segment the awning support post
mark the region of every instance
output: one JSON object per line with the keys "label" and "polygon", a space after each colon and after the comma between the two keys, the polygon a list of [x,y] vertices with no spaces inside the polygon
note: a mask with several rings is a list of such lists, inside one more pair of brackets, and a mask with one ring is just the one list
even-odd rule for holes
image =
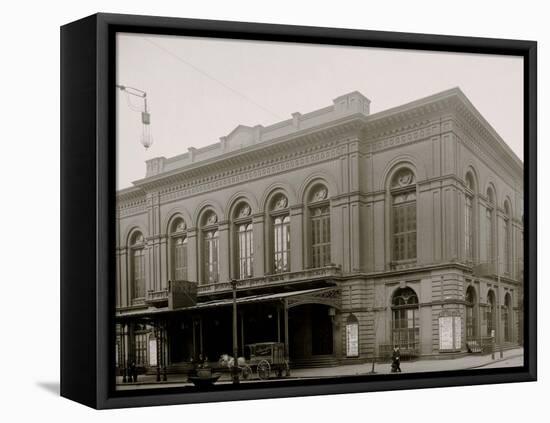
{"label": "awning support post", "polygon": [[285,297],[284,302],[284,326],[285,348],[285,358],[289,363],[289,336],[288,315],[288,301]]}
{"label": "awning support post", "polygon": [[281,332],[280,328],[281,324],[280,319],[280,307],[277,307],[277,340],[280,344],[281,340]]}

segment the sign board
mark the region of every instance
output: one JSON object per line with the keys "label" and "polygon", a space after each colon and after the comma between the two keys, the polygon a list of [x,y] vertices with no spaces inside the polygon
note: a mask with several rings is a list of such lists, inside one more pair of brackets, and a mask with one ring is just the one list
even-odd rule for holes
{"label": "sign board", "polygon": [[149,365],[152,366],[157,366],[157,343],[156,338],[149,338]]}
{"label": "sign board", "polygon": [[461,349],[461,316],[444,315],[439,317],[439,350],[448,350],[452,351]]}
{"label": "sign board", "polygon": [[347,323],[346,326],[346,357],[356,357],[359,355],[358,346],[358,323]]}
{"label": "sign board", "polygon": [[461,344],[462,330],[462,326],[461,317],[459,316],[455,316],[454,319],[454,348],[458,350],[460,350],[462,346]]}

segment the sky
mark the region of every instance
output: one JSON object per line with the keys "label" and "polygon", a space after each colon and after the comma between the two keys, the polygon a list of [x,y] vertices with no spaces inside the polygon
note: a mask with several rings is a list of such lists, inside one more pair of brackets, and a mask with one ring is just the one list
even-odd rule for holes
{"label": "sky", "polygon": [[217,142],[240,124],[251,126],[260,124],[266,126],[290,118],[293,112],[305,113],[331,105],[333,99],[348,92],[359,91],[371,100],[370,114],[378,112],[458,86],[522,161],[523,159],[523,61],[521,57],[322,45],[119,33],[117,37],[117,84],[134,87],[147,92],[154,144],[147,150],[140,143],[142,128],[140,115],[136,110],[143,106],[139,98],[129,97],[122,91],[117,91],[117,189],[125,188],[145,176],[145,160],[161,156],[170,157],[187,152],[188,147],[199,148]]}

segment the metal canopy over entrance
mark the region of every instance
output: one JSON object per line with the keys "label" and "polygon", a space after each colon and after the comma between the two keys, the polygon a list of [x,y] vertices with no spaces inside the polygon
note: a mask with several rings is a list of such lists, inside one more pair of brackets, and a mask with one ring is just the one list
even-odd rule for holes
{"label": "metal canopy over entrance", "polygon": [[[325,287],[319,288],[288,292],[269,294],[261,294],[238,298],[236,299],[237,305],[241,305],[253,303],[268,302],[281,300],[286,302],[288,308],[306,304],[322,304],[339,309],[341,308],[340,291],[339,287]],[[222,299],[199,303],[195,305],[172,310],[147,310],[125,311],[124,314],[116,316],[119,318],[136,317],[144,317],[164,314],[176,311],[197,311],[205,309],[229,306],[233,304],[233,299]]]}
{"label": "metal canopy over entrance", "polygon": [[[333,286],[295,291],[251,295],[235,299],[239,310],[237,331],[231,328],[230,310],[234,299],[221,299],[204,302],[191,306],[169,309],[150,308],[146,310],[125,311],[122,315],[117,316],[120,326],[121,344],[122,352],[118,361],[126,366],[135,360],[141,350],[131,342],[121,341],[127,337],[135,337],[139,328],[152,328],[155,337],[149,338],[150,346],[155,347],[149,351],[149,368],[156,367],[157,380],[160,380],[161,370],[165,380],[167,371],[176,373],[188,367],[191,360],[206,359],[215,361],[210,365],[216,365],[217,357],[232,350],[231,334],[237,335],[239,354],[245,355],[245,345],[260,342],[275,342],[284,343],[285,360],[290,363],[290,345],[293,344],[293,356],[297,359],[306,359],[316,354],[333,354],[333,339],[338,339],[333,333],[334,314],[341,309],[340,287]],[[154,353],[156,360],[150,360]],[[297,323],[305,321],[305,326]]]}

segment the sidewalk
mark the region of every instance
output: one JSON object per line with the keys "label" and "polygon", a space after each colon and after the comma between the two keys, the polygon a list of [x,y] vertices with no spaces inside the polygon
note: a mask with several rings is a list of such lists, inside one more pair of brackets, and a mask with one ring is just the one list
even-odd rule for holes
{"label": "sidewalk", "polygon": [[[495,359],[491,360],[491,354],[483,355],[468,355],[460,358],[406,361],[402,361],[401,366],[402,372],[406,373],[469,369],[483,366],[491,363],[500,362],[500,357],[499,352],[495,352]],[[365,363],[354,365],[345,365],[336,367],[313,369],[297,369],[292,371],[292,377],[325,377],[338,376],[359,375],[369,373],[372,368],[372,363]],[[509,350],[503,352],[503,360],[514,357],[523,356],[523,347]],[[390,368],[390,362],[375,363],[375,372],[382,374],[391,373]]]}
{"label": "sidewalk", "polygon": [[[468,355],[460,358],[405,361],[401,363],[402,373],[411,373],[469,369],[481,367],[492,364],[492,368],[499,367],[498,363],[502,363],[502,368],[511,364],[515,366],[523,364],[523,348],[517,348],[505,351],[501,360],[499,351],[495,352],[495,360],[491,359],[491,354],[483,355]],[[291,379],[304,378],[316,378],[359,375],[366,375],[372,370],[372,363],[362,363],[364,364],[343,365],[332,367],[305,369],[293,369],[291,373]],[[139,375],[137,383],[127,384],[122,384],[122,377],[117,377],[117,389],[123,390],[142,389],[147,389],[159,387],[169,387],[192,386],[187,380],[187,375],[168,375],[167,382],[156,382],[156,375]],[[390,361],[382,363],[375,363],[375,370],[376,374],[390,374]],[[216,384],[231,383],[229,372],[224,372]],[[241,383],[265,383],[256,378]]]}

